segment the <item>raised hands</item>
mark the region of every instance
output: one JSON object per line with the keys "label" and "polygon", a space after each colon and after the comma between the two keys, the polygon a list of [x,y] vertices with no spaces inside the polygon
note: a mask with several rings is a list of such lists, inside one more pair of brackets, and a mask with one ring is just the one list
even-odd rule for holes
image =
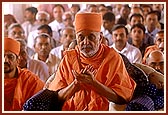
{"label": "raised hands", "polygon": [[72,70],[72,72],[74,76],[78,83],[83,83],[92,85],[94,83],[95,79],[95,75],[97,71],[98,70],[94,69],[91,65],[86,66],[84,69],[81,69],[80,73],[78,73],[74,70]]}

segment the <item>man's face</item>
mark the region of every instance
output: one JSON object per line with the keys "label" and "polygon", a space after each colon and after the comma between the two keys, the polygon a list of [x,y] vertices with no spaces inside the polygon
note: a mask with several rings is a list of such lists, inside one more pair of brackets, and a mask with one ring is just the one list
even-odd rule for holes
{"label": "man's face", "polygon": [[164,33],[157,33],[155,37],[155,43],[158,47],[163,41],[164,44]]}
{"label": "man's face", "polygon": [[25,39],[25,37],[23,29],[19,27],[15,27],[11,29],[8,34],[8,37],[16,39],[21,39],[19,38]]}
{"label": "man's face", "polygon": [[69,45],[75,37],[75,33],[74,30],[70,29],[65,29],[62,33],[61,42],[62,42],[65,49],[65,50],[68,49]]}
{"label": "man's face", "polygon": [[158,21],[158,19],[157,15],[153,13],[154,14],[151,14],[147,15],[146,20],[147,29],[148,28],[155,29],[157,25]]}
{"label": "man's face", "polygon": [[4,56],[4,73],[6,74],[11,73],[14,69],[15,67],[16,69],[17,63],[17,56],[13,53],[9,51],[5,51]]}
{"label": "man's face", "polygon": [[137,27],[136,26],[133,30],[132,28],[131,34],[132,40],[138,41],[142,41],[145,35],[142,29]]}
{"label": "man's face", "polygon": [[49,20],[46,14],[40,13],[42,14],[39,14],[37,22],[41,25],[46,24],[50,23],[49,22]]}
{"label": "man's face", "polygon": [[131,27],[132,26],[139,23],[142,24],[143,24],[143,22],[142,17],[139,17],[136,16],[132,17],[132,18],[130,22]]}
{"label": "man's face", "polygon": [[64,22],[65,27],[69,27],[67,26],[73,27],[73,22],[72,15],[68,14],[64,14],[62,18],[63,20],[63,24]]}
{"label": "man's face", "polygon": [[64,12],[62,8],[63,7],[58,6],[54,8],[53,11],[53,15],[56,20],[62,20],[62,16]]}
{"label": "man's face", "polygon": [[27,65],[27,61],[28,57],[27,53],[26,48],[21,48],[18,58],[18,64],[20,68],[25,68]]}
{"label": "man's face", "polygon": [[49,53],[51,49],[50,39],[49,38],[41,37],[39,39],[39,37],[36,39],[35,50],[38,54],[38,56],[40,56],[48,58]]}
{"label": "man's face", "polygon": [[151,67],[155,69],[157,71],[163,74],[164,74],[164,58],[162,54],[157,52],[153,53],[148,57],[148,59],[147,64]]}
{"label": "man's face", "polygon": [[99,49],[99,47],[101,43],[101,41],[100,32],[95,32],[89,31],[83,30],[85,31],[78,32],[76,35],[77,43],[79,47],[79,49],[84,56],[87,57],[91,57],[95,55]]}
{"label": "man's face", "polygon": [[103,20],[103,27],[107,30],[111,30],[114,25],[115,22],[113,21],[111,22],[107,20]]}
{"label": "man's face", "polygon": [[33,14],[29,11],[25,11],[25,15],[24,16],[26,21],[32,21],[34,19],[35,15],[36,14]]}
{"label": "man's face", "polygon": [[114,44],[115,42],[115,46],[118,50],[122,50],[125,46],[127,41],[127,36],[124,28],[120,28],[115,30],[112,32],[112,37]]}

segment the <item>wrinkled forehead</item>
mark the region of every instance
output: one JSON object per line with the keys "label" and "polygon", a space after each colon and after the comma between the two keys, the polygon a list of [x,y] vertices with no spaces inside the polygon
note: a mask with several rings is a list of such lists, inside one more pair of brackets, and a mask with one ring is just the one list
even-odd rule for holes
{"label": "wrinkled forehead", "polygon": [[96,36],[100,35],[100,32],[96,32],[88,30],[85,30],[81,31],[75,34],[78,36],[81,35],[86,36],[91,35],[91,34]]}

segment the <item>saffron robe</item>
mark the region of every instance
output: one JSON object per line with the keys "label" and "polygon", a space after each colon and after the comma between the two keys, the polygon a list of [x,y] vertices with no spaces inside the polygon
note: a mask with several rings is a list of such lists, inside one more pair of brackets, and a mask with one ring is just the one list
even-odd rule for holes
{"label": "saffron robe", "polygon": [[17,68],[18,70],[18,77],[16,78],[5,78],[4,81],[4,110],[7,111],[18,111],[22,110],[22,107],[23,105],[26,101],[28,99],[43,88],[44,84],[45,83],[41,81],[38,76],[34,74],[28,70],[27,69],[23,69]]}
{"label": "saffron robe", "polygon": [[149,46],[145,49],[144,56],[142,62],[144,64],[146,64],[146,59],[151,52],[155,50],[159,50],[158,46],[156,45],[151,45],[153,46]]}
{"label": "saffron robe", "polygon": [[[97,72],[95,76],[96,80],[97,80],[114,91],[116,93],[123,98],[128,101],[132,98],[133,93],[136,86],[136,84],[133,80],[128,74],[121,56],[112,48],[109,48],[109,47],[102,44],[99,49],[95,56],[88,58],[84,57],[80,52],[77,46],[75,50],[66,51],[65,55],[60,64],[58,70],[54,79],[49,85],[49,89],[57,91],[56,90],[67,87],[71,82],[75,79],[72,73],[72,69],[80,73],[80,70],[84,68],[89,64],[93,66],[94,69],[97,69]],[[109,101],[107,98],[100,95],[92,88],[87,85],[82,85],[82,88],[77,92],[68,100],[64,103],[62,110],[70,110],[81,111],[85,110],[88,111],[96,111],[100,110],[103,111],[107,111],[109,106]]]}

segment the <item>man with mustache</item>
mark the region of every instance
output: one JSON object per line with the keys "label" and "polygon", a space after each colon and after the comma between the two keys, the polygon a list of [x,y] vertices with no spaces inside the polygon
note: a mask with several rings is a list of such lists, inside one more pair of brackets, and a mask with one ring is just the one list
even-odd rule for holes
{"label": "man with mustache", "polygon": [[50,35],[49,35],[45,33],[41,33],[37,36],[36,36],[35,40],[34,47],[36,53],[31,58],[33,59],[42,61],[46,63],[48,67],[49,75],[52,75],[57,69],[58,63],[60,60],[60,59],[52,54],[49,54],[51,50],[51,39]]}
{"label": "man with mustache", "polygon": [[58,68],[57,72],[53,81],[49,85],[48,89],[55,91],[60,90],[59,93],[66,92],[66,94],[59,96],[66,100],[61,110],[84,111],[99,111],[97,110],[107,111],[109,107],[109,101],[120,104],[124,104],[128,102],[132,97],[136,84],[129,76],[127,72],[122,59],[118,53],[114,49],[107,46],[101,43],[102,37],[100,32],[102,21],[102,17],[100,13],[79,12],[76,15],[74,24],[76,33],[77,45],[74,50],[67,50]]}
{"label": "man with mustache", "polygon": [[39,78],[39,77],[34,74],[28,70],[26,69],[20,69],[18,66],[18,57],[20,50],[20,43],[13,39],[9,38],[5,38],[4,41],[4,110],[7,111],[17,111],[22,110],[22,107],[26,100],[39,91],[43,88],[44,84]]}
{"label": "man with mustache", "polygon": [[112,30],[112,35],[113,45],[110,47],[112,47],[118,52],[126,56],[131,63],[135,63],[137,62],[141,63],[142,59],[142,55],[139,49],[131,45],[127,42],[128,38],[128,32],[127,28],[124,25],[118,24],[114,26]]}

